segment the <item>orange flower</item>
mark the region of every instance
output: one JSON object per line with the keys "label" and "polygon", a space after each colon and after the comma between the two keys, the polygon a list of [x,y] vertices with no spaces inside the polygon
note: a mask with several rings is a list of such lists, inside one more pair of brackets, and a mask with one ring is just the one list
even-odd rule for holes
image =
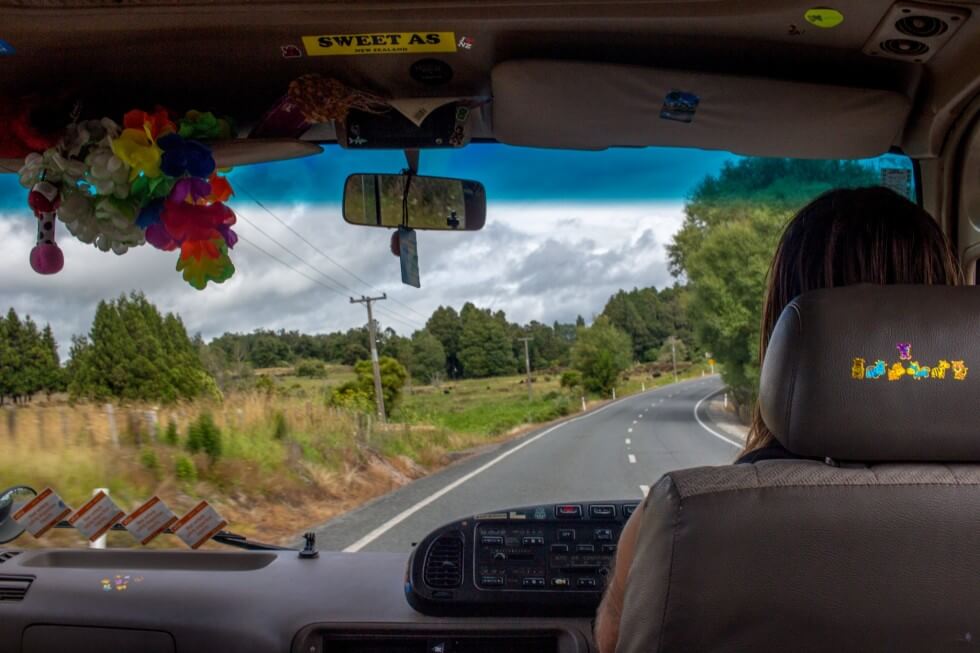
{"label": "orange flower", "polygon": [[157,107],[157,109],[151,114],[138,109],[131,110],[125,114],[123,122],[125,128],[145,131],[150,139],[154,141],[161,135],[168,132],[176,132],[176,126],[170,119],[167,110],[161,107]]}
{"label": "orange flower", "polygon": [[233,191],[227,178],[219,176],[214,172],[209,179],[211,186],[212,192],[207,198],[208,203],[225,202],[233,195]]}

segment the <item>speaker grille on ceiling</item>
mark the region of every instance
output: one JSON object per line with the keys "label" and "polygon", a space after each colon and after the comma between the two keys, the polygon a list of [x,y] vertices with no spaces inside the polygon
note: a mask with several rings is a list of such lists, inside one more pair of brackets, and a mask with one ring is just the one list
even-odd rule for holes
{"label": "speaker grille on ceiling", "polygon": [[923,55],[929,51],[929,47],[924,42],[908,39],[890,39],[883,41],[880,46],[881,51],[902,56],[914,57]]}
{"label": "speaker grille on ceiling", "polygon": [[913,37],[926,38],[937,36],[946,32],[948,28],[948,23],[933,16],[915,15],[911,15],[900,19],[895,23],[895,27],[899,32]]}
{"label": "speaker grille on ceiling", "polygon": [[899,59],[912,63],[924,63],[934,56],[956,32],[963,23],[970,18],[970,12],[964,8],[919,3],[900,0],[889,9],[863,48],[864,52],[871,56]]}

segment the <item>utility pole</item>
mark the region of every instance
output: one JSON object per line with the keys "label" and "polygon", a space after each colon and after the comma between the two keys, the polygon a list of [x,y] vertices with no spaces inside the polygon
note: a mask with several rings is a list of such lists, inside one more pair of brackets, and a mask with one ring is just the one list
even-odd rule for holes
{"label": "utility pole", "polygon": [[673,370],[674,382],[676,383],[678,379],[677,377],[676,354],[676,337],[671,335],[672,356]]}
{"label": "utility pole", "polygon": [[526,337],[517,339],[524,343],[526,368],[527,382],[528,400],[532,401],[532,385],[529,352],[529,342],[533,338]]}
{"label": "utility pole", "polygon": [[368,322],[370,345],[370,350],[372,362],[377,411],[379,419],[381,423],[386,423],[385,410],[376,340],[376,325],[373,318],[372,303],[378,301],[386,300],[386,292],[381,297],[368,297],[362,295],[360,299],[350,298],[350,303],[354,304],[359,303],[366,304],[368,317]]}

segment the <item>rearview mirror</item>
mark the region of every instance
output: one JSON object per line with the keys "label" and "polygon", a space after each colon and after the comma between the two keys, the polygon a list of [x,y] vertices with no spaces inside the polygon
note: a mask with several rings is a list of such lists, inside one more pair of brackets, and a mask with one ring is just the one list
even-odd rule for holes
{"label": "rearview mirror", "polygon": [[25,528],[13,520],[13,516],[21,507],[35,497],[37,493],[34,489],[27,486],[15,486],[0,492],[0,545],[14,540],[24,532]]}
{"label": "rearview mirror", "polygon": [[[346,222],[354,225],[393,228],[404,226],[412,229],[427,230],[474,231],[484,227],[486,216],[486,194],[482,184],[475,181],[447,178],[393,174],[352,174],[345,181],[343,204],[343,216]],[[406,184],[408,188],[407,199],[405,195]]]}

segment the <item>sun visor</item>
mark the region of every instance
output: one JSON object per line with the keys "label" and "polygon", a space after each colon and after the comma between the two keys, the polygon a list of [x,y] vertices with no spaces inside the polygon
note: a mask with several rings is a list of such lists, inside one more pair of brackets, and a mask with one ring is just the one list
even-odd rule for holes
{"label": "sun visor", "polygon": [[577,149],[602,149],[618,146],[669,146],[724,150],[746,155],[809,158],[860,158],[878,155],[890,149],[900,133],[910,110],[910,100],[900,92],[599,63],[535,60],[518,60],[499,64],[492,71],[494,135],[502,143],[524,146]]}

